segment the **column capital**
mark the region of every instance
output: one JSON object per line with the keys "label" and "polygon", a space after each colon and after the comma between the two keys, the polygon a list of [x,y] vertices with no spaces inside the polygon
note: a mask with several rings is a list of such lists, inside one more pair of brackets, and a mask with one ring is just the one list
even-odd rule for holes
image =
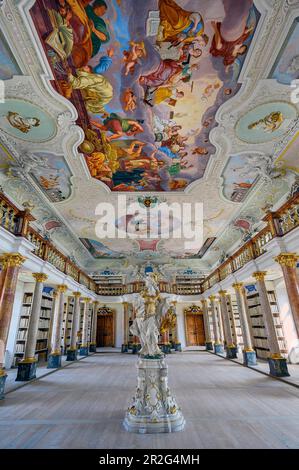
{"label": "column capital", "polygon": [[65,293],[67,290],[68,289],[67,286],[62,284],[63,285],[57,285],[57,291],[60,293]]}
{"label": "column capital", "polygon": [[237,291],[243,290],[242,289],[244,285],[242,282],[238,282],[240,283],[235,283],[231,286]]}
{"label": "column capital", "polygon": [[93,303],[96,307],[100,302],[98,300],[94,300],[96,301],[93,301]]}
{"label": "column capital", "polygon": [[52,295],[54,296],[52,297],[56,299],[58,296],[58,291],[56,290],[54,290]]}
{"label": "column capital", "polygon": [[37,283],[41,283],[45,282],[48,278],[49,277],[45,274],[41,273],[32,273],[33,278],[35,279]]}
{"label": "column capital", "polygon": [[82,292],[77,291],[75,292],[73,292],[72,295],[76,298],[80,298],[82,294],[80,293]]}
{"label": "column capital", "polygon": [[277,262],[282,266],[291,267],[291,268],[295,268],[299,259],[299,255],[295,254],[297,253],[292,253],[286,252],[285,253],[281,253],[276,257],[273,259]]}
{"label": "column capital", "polygon": [[207,299],[201,299],[202,304],[207,305]]}
{"label": "column capital", "polygon": [[87,304],[91,302],[91,299],[87,297],[83,297],[82,300],[82,302]]}
{"label": "column capital", "polygon": [[218,293],[219,295],[224,297],[225,296],[227,295],[227,291],[225,290],[220,290]]}
{"label": "column capital", "polygon": [[18,267],[22,265],[25,261],[26,259],[27,258],[17,253],[6,253],[0,256],[0,261],[3,265],[4,270],[5,269],[9,267]]}
{"label": "column capital", "polygon": [[265,271],[257,271],[259,272],[255,272],[251,275],[258,281],[260,281],[264,280],[264,279],[267,274],[267,272]]}
{"label": "column capital", "polygon": [[217,300],[216,296],[214,295],[210,295],[209,297],[210,301],[214,301]]}

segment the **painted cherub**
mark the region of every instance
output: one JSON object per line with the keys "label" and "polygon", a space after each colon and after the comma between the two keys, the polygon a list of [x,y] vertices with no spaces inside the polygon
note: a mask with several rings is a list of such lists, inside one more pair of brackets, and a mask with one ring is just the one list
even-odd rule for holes
{"label": "painted cherub", "polygon": [[139,59],[143,57],[146,57],[146,52],[145,45],[143,41],[138,43],[131,40],[130,45],[130,50],[128,51],[125,50],[123,53],[124,55],[124,59],[123,59],[126,64],[125,71],[125,76],[129,76],[129,73],[134,74],[136,64],[139,63]]}
{"label": "painted cherub", "polygon": [[126,88],[122,95],[122,101],[124,105],[124,111],[128,112],[132,112],[136,110],[137,104],[137,98],[132,89],[130,88]]}

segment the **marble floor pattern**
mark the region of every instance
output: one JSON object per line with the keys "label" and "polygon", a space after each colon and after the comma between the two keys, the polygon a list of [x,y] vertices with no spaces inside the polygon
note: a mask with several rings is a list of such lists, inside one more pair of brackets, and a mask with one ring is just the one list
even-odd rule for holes
{"label": "marble floor pattern", "polygon": [[299,448],[299,389],[217,356],[204,352],[173,353],[167,357],[169,368],[169,381],[171,389],[181,407],[187,423],[184,431],[172,434],[140,435],[127,433],[122,426],[125,410],[134,391],[136,380],[136,355],[102,353],[91,356],[8,394],[0,404],[0,449],[26,449],[63,448],[72,449],[115,448],[167,449],[186,448],[193,449],[216,448]]}

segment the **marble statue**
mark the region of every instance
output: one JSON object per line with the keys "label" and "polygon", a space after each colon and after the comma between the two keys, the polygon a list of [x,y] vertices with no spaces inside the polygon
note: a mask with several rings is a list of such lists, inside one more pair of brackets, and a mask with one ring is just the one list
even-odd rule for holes
{"label": "marble statue", "polygon": [[128,409],[123,423],[126,430],[130,432],[143,433],[160,433],[180,431],[185,427],[185,421],[180,409],[170,391],[168,384],[168,370],[164,355],[158,345],[161,324],[167,325],[169,318],[173,317],[173,307],[174,295],[161,295],[159,289],[157,275],[150,273],[144,278],[145,288],[140,294],[132,294],[131,298],[135,311],[136,317],[130,329],[131,333],[139,338],[141,345],[137,364],[138,374],[135,394]]}

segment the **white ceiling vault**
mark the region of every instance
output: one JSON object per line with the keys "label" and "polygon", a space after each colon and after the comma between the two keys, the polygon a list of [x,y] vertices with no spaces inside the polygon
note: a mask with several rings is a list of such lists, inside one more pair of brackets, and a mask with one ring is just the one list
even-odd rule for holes
{"label": "white ceiling vault", "polygon": [[[0,76],[5,86],[5,100],[0,106],[0,184],[7,195],[20,205],[26,201],[32,201],[36,226],[42,233],[46,233],[61,250],[71,256],[80,266],[91,272],[99,272],[107,268],[115,272],[126,271],[132,265],[150,263],[162,265],[164,272],[183,271],[189,268],[195,272],[206,273],[259,229],[266,210],[278,206],[289,194],[298,174],[298,161],[299,103],[292,102],[290,81],[299,77],[299,29],[296,24],[299,17],[299,0],[239,0],[243,4],[252,4],[260,15],[242,67],[237,79],[239,90],[217,108],[207,145],[215,149],[206,162],[202,176],[192,182],[192,171],[181,173],[190,175],[190,183],[182,190],[140,190],[123,192],[133,203],[147,196],[158,204],[162,202],[204,202],[204,242],[210,240],[210,245],[202,257],[195,253],[186,253],[183,240],[157,240],[153,243],[128,239],[100,240],[96,238],[95,227],[98,218],[94,210],[101,201],[116,204],[120,192],[111,188],[111,179],[92,177],[90,170],[90,159],[83,154],[80,146],[86,137],[85,130],[77,122],[79,115],[74,103],[59,93],[52,68],[32,13],[35,0],[2,0],[0,4],[0,60]],[[23,113],[34,117],[47,124],[19,132],[7,120],[7,112]],[[219,21],[223,16],[228,0],[209,2],[202,0],[202,11],[211,11],[214,2],[213,16],[219,4]],[[176,0],[181,7],[192,7],[193,1]],[[206,16],[210,40],[213,17]],[[108,9],[121,1],[107,0]],[[282,122],[271,121],[275,113]],[[44,2],[53,8],[57,1]],[[206,87],[214,81],[206,80]],[[252,132],[247,131],[253,123]]]}

